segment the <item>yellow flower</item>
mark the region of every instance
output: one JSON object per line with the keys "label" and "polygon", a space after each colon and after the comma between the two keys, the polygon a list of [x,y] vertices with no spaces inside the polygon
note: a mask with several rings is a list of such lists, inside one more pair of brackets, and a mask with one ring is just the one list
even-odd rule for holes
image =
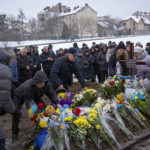
{"label": "yellow flower", "polygon": [[43,128],[47,127],[47,121],[40,121],[39,125],[42,129]]}
{"label": "yellow flower", "polygon": [[30,118],[32,114],[31,107],[28,111],[28,114]]}
{"label": "yellow flower", "polygon": [[100,125],[96,125],[96,128],[97,130],[100,129]]}
{"label": "yellow flower", "polygon": [[62,123],[60,127],[62,130],[64,127]]}
{"label": "yellow flower", "polygon": [[117,96],[117,99],[122,99],[121,95],[119,93]]}
{"label": "yellow flower", "polygon": [[135,101],[139,100],[138,99],[138,96],[135,96]]}
{"label": "yellow flower", "polygon": [[90,89],[87,89],[86,92],[90,92]]}
{"label": "yellow flower", "polygon": [[73,117],[71,116],[69,116],[65,118],[64,121],[72,121],[73,119]]}
{"label": "yellow flower", "polygon": [[58,107],[56,110],[57,115],[58,114],[60,114],[60,109]]}
{"label": "yellow flower", "polygon": [[30,146],[31,147],[27,150],[33,150],[34,149],[34,145]]}
{"label": "yellow flower", "polygon": [[45,111],[48,115],[49,116],[55,113],[55,110],[53,106],[51,105],[52,106],[48,105],[47,106],[45,109]]}

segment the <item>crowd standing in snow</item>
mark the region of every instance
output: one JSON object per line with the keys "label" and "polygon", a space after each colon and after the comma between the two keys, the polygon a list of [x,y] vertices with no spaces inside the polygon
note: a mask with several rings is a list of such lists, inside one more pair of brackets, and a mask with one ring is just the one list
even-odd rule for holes
{"label": "crowd standing in snow", "polygon": [[[130,70],[126,66],[125,64],[119,64],[119,60],[128,60],[130,57],[130,40],[125,44],[121,41],[118,45],[114,42],[110,41],[108,44],[104,43],[96,44],[94,41],[91,46],[83,42],[82,47],[78,47],[78,43],[74,43],[72,48],[66,49],[60,48],[55,55],[53,48],[51,44],[47,46],[43,47],[41,55],[39,54],[37,46],[27,46],[21,50],[16,48],[12,49],[8,48],[4,49],[0,49],[0,116],[8,113],[12,114],[13,118],[12,125],[12,140],[15,141],[18,139],[18,135],[19,131],[18,125],[21,114],[20,110],[24,102],[28,108],[29,101],[35,101],[35,103],[42,102],[41,98],[44,94],[48,96],[51,101],[59,107],[61,107],[59,103],[56,95],[54,90],[60,90],[64,89],[69,90],[69,86],[71,86],[73,82],[73,73],[79,81],[83,89],[85,90],[88,88],[86,84],[85,80],[88,80],[92,82],[96,82],[103,83],[108,76],[112,76],[116,74],[127,76],[130,74]],[[137,42],[134,49],[134,59],[137,60],[145,61],[147,65],[137,65],[136,71],[138,80],[140,85],[143,86],[143,82],[147,75],[150,71],[150,43],[147,44],[145,49],[140,42]],[[5,150],[5,133],[0,126],[0,147]],[[120,71],[118,71],[118,65]]]}

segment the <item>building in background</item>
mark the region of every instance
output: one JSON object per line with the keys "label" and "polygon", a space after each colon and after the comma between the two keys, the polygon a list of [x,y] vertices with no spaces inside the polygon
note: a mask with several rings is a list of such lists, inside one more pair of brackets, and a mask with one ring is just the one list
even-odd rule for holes
{"label": "building in background", "polygon": [[116,27],[114,18],[112,18],[109,16],[100,16],[102,17],[98,17],[97,20],[97,28],[98,36],[101,37],[106,36],[110,36],[114,35],[116,31]]}
{"label": "building in background", "polygon": [[124,31],[123,29],[124,34],[136,34],[134,35],[139,34],[149,34],[150,32],[150,20],[141,15],[139,17],[138,14],[135,15],[137,16],[133,15],[128,17],[124,19],[120,22],[120,27],[124,27]]}
{"label": "building in background", "polygon": [[47,7],[42,11],[43,12],[38,13],[37,17],[38,21],[39,28],[43,29],[42,28],[49,20],[53,20],[53,23],[55,20],[55,33],[54,35],[58,37],[61,36],[64,31],[68,31],[68,35],[71,37],[81,38],[86,37],[93,37],[97,36],[97,12],[87,4],[84,5],[86,6],[81,7],[77,6],[72,9],[69,8],[71,7],[64,6],[60,3],[56,4],[58,5],[51,7],[53,8]]}

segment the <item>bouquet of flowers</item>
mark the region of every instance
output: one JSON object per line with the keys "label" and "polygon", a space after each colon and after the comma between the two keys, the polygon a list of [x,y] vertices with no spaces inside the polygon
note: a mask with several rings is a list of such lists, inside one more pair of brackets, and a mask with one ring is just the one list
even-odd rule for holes
{"label": "bouquet of flowers", "polygon": [[117,94],[122,93],[125,91],[125,87],[124,86],[125,80],[123,79],[118,79],[116,80],[108,80],[103,83],[105,84],[100,84],[100,87],[98,91],[99,96],[104,97],[102,98],[110,99],[114,98]]}
{"label": "bouquet of flowers", "polygon": [[[147,115],[150,115],[150,110],[148,108],[148,104],[149,100],[145,95],[144,91],[140,90],[139,90],[135,92],[131,95],[128,95],[128,101],[132,107],[138,109],[143,113]],[[140,114],[143,119],[144,120],[146,119],[144,119],[142,114]]]}
{"label": "bouquet of flowers", "polygon": [[62,106],[66,105],[64,104],[71,106],[72,102],[72,98],[73,98],[72,94],[64,91],[65,92],[62,92],[58,93],[58,97],[60,102],[61,107]]}
{"label": "bouquet of flowers", "polygon": [[85,106],[91,106],[91,105],[97,98],[97,91],[93,89],[88,89],[85,91],[83,91],[78,94],[76,94],[73,98],[73,102],[72,106],[74,107]]}

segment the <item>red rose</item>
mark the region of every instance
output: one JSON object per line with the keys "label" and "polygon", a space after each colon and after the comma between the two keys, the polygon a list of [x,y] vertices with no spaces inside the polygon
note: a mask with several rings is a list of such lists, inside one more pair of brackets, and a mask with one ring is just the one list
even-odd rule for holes
{"label": "red rose", "polygon": [[44,112],[43,115],[43,116],[48,117],[48,114]]}
{"label": "red rose", "polygon": [[122,79],[122,83],[124,84],[125,83],[125,79]]}
{"label": "red rose", "polygon": [[31,120],[32,121],[36,123],[37,123],[37,117],[38,116],[34,115],[30,118]]}
{"label": "red rose", "polygon": [[112,87],[113,85],[114,87],[115,83],[114,81],[110,81],[109,83]]}
{"label": "red rose", "polygon": [[43,109],[44,105],[43,103],[39,102],[38,104],[38,108],[41,109]]}
{"label": "red rose", "polygon": [[79,108],[76,108],[74,112],[74,110],[72,111],[74,115],[75,114],[77,117],[80,115],[81,111]]}
{"label": "red rose", "polygon": [[76,108],[76,112],[80,113],[82,111],[78,108]]}

